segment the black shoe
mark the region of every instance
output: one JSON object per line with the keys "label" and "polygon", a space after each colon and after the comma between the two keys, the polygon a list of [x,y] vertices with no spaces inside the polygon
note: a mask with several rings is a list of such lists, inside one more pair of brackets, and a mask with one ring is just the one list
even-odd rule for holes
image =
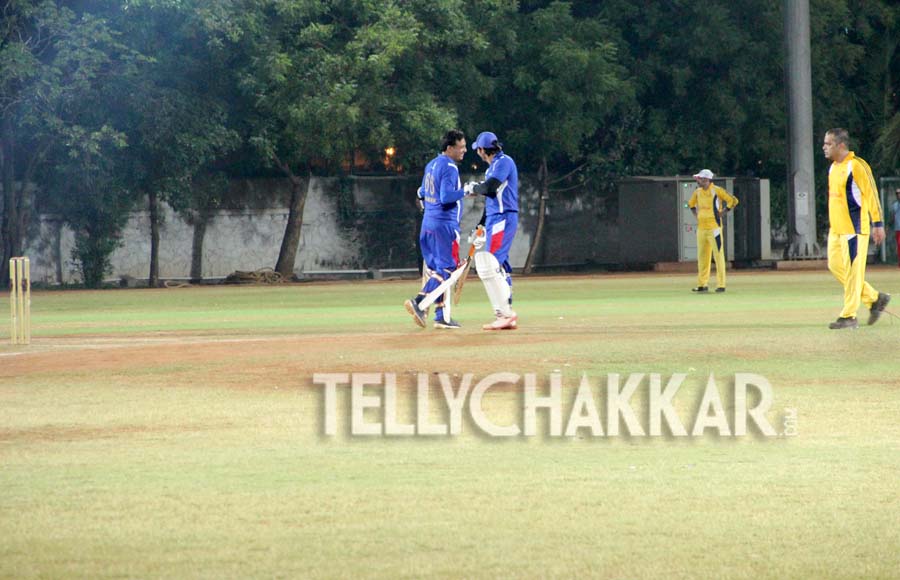
{"label": "black shoe", "polygon": [[856,318],[852,317],[839,317],[836,321],[829,324],[829,329],[854,329],[858,328],[858,322]]}
{"label": "black shoe", "polygon": [[722,293],[726,292],[726,288],[724,287],[719,287],[714,291],[717,293]]}
{"label": "black shoe", "polygon": [[877,300],[872,305],[870,309],[870,314],[867,323],[868,325],[872,325],[876,323],[892,298],[889,294],[879,292]]}
{"label": "black shoe", "polygon": [[417,303],[414,298],[406,301],[404,305],[406,309],[413,317],[417,325],[423,328],[427,327],[426,326],[426,314],[419,308]]}
{"label": "black shoe", "polygon": [[708,291],[708,287],[706,286],[702,286],[700,287],[692,288],[691,292],[700,293],[707,293]]}
{"label": "black shoe", "polygon": [[440,320],[434,320],[434,329],[445,329],[449,330],[462,328],[459,323],[452,319],[449,322],[442,319]]}

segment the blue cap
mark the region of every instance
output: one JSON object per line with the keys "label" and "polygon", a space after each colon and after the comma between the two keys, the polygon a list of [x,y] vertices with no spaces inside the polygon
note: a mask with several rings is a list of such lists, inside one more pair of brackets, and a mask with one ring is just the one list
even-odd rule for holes
{"label": "blue cap", "polygon": [[478,135],[476,139],[472,144],[472,149],[476,150],[479,148],[495,148],[502,149],[502,145],[495,134],[491,132],[483,132]]}

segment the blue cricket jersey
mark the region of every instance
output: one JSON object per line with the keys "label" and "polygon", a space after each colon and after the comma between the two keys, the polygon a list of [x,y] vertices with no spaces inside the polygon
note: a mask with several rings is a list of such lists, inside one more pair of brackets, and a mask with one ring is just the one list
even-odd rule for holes
{"label": "blue cricket jersey", "polygon": [[462,200],[464,193],[460,179],[458,167],[452,159],[446,155],[440,154],[427,164],[421,186],[418,191],[418,196],[423,200],[425,208],[424,213],[424,219],[443,221],[454,221],[457,225],[461,219],[462,207]]}
{"label": "blue cricket jersey", "polygon": [[497,179],[500,183],[496,197],[486,197],[486,212],[487,216],[508,212],[518,212],[518,176],[516,164],[512,158],[501,151],[496,154],[485,174],[485,180],[492,178]]}

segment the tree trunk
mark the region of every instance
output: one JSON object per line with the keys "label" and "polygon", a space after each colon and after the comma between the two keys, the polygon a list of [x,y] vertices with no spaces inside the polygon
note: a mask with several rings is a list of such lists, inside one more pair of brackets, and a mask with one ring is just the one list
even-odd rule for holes
{"label": "tree trunk", "polygon": [[21,247],[23,236],[20,216],[18,215],[21,202],[22,192],[17,187],[15,177],[15,164],[13,128],[11,118],[5,117],[2,123],[2,134],[0,134],[0,185],[3,197],[3,213],[0,217],[0,244],[2,244],[2,263],[0,263],[0,284],[9,285],[9,258],[21,255]]}
{"label": "tree trunk", "polygon": [[882,69],[884,77],[883,90],[883,123],[887,125],[895,113],[894,106],[894,91],[891,65],[898,47],[898,41],[892,32],[888,30],[885,33],[885,54]]}
{"label": "tree trunk", "polygon": [[536,229],[523,270],[524,275],[533,273],[534,263],[541,245],[545,221],[546,206],[546,202],[549,198],[549,188],[547,162],[546,157],[542,157],[538,178],[540,190],[540,198],[538,214],[538,221]]}
{"label": "tree trunk", "polygon": [[203,246],[208,223],[210,219],[210,212],[204,209],[194,212],[193,223],[192,257],[191,262],[190,279],[191,283],[198,283],[202,282],[203,278],[202,270],[203,266]]}
{"label": "tree trunk", "polygon": [[308,192],[308,186],[311,181],[311,175],[304,179],[300,178],[287,170],[288,175],[291,182],[291,197],[288,218],[275,270],[286,280],[290,280],[293,276],[295,261],[300,240],[304,207]]}
{"label": "tree trunk", "polygon": [[151,191],[148,196],[149,200],[149,213],[151,241],[150,256],[150,267],[148,281],[149,287],[154,288],[159,287],[159,246],[160,242],[159,225],[159,207],[158,196],[155,191]]}
{"label": "tree trunk", "polygon": [[55,230],[53,244],[54,244],[53,257],[55,265],[55,271],[57,283],[61,286],[64,282],[63,265],[64,259],[62,253],[62,240],[61,240],[64,224],[63,220],[53,221]]}

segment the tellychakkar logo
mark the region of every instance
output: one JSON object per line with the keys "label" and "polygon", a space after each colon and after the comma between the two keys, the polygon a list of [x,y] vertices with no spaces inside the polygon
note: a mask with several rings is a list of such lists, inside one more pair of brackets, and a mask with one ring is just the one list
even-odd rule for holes
{"label": "tellychakkar logo", "polygon": [[395,373],[315,373],[312,382],[323,387],[323,435],[334,436],[340,432],[355,436],[458,436],[471,429],[475,434],[501,438],[542,436],[574,438],[596,437],[744,437],[750,435],[765,438],[797,436],[798,419],[796,409],[785,409],[775,418],[773,389],[766,377],[750,373],[735,373],[730,380],[717,379],[713,374],[692,380],[685,374],[664,375],[655,373],[611,374],[599,377],[584,376],[566,382],[559,372],[544,377],[526,373],[496,372],[480,378],[474,374],[423,373],[402,376],[409,384],[399,384]]}

